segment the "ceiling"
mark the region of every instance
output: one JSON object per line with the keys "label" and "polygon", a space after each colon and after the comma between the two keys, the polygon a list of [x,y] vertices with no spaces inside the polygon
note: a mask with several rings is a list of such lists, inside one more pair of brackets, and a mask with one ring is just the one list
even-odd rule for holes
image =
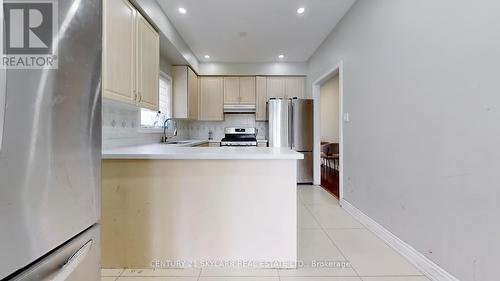
{"label": "ceiling", "polygon": [[[306,62],[314,52],[353,4],[356,0],[202,0],[157,0],[167,16],[197,57],[200,62],[254,63],[282,61],[291,62]],[[305,12],[300,15],[296,12],[299,7],[305,7]],[[177,10],[182,7],[188,11],[183,15]],[[281,54],[285,55],[283,59],[277,58]],[[206,59],[204,55],[210,55],[210,59]]]}

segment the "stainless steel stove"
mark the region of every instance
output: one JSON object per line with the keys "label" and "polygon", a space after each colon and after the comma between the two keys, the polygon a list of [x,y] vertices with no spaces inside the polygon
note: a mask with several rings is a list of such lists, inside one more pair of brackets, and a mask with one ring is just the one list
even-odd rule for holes
{"label": "stainless steel stove", "polygon": [[257,132],[256,128],[225,128],[225,137],[221,141],[221,146],[257,146],[257,140],[256,138]]}

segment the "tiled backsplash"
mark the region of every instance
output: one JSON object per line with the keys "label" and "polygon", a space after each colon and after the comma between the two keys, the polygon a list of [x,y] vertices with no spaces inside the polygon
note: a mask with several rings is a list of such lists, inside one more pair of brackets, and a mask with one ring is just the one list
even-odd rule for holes
{"label": "tiled backsplash", "polygon": [[[161,136],[161,132],[148,132],[140,127],[140,108],[123,103],[112,101],[107,99],[103,99],[102,112],[102,138],[103,148],[107,148],[154,143],[159,143]],[[178,138],[201,139],[208,139],[210,129],[213,133],[212,135],[214,140],[221,140],[224,136],[224,129],[227,127],[255,127],[258,131],[257,139],[267,139],[267,135],[268,127],[267,122],[256,122],[254,114],[226,114],[224,121],[211,122],[201,121],[177,120]]]}
{"label": "tiled backsplash", "polygon": [[161,133],[142,133],[140,130],[140,109],[134,106],[123,103],[112,101],[107,99],[103,99],[102,108],[102,142],[103,148],[110,148],[124,146],[144,144],[155,143],[159,142],[161,137]]}
{"label": "tiled backsplash", "polygon": [[221,140],[224,136],[224,129],[227,127],[256,127],[258,131],[257,139],[267,139],[267,122],[255,122],[255,114],[226,114],[224,121],[211,122],[207,121],[178,121],[178,127],[179,131],[185,131],[189,138],[198,139],[207,139],[209,135],[209,131],[212,131],[213,140]]}

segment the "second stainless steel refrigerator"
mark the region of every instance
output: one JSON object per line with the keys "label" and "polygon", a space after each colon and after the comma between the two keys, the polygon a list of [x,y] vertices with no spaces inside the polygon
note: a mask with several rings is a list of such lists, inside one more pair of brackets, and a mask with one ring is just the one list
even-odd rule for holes
{"label": "second stainless steel refrigerator", "polygon": [[271,99],[268,103],[269,125],[269,147],[287,147],[304,154],[304,159],[298,161],[297,170],[297,183],[311,183],[313,180],[313,128],[314,124],[313,119],[313,99],[295,99]]}

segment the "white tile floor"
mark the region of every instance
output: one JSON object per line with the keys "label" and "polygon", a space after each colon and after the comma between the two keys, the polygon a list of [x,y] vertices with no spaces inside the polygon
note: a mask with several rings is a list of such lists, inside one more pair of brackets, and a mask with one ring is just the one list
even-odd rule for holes
{"label": "white tile floor", "polygon": [[294,270],[279,270],[271,269],[267,270],[209,269],[164,269],[158,270],[142,269],[102,269],[102,281],[310,281],[430,281],[426,277],[407,261],[365,228],[339,206],[338,200],[319,187],[311,186],[300,186],[298,193],[298,257],[307,264],[314,260],[325,260],[343,262],[349,262],[350,266],[344,267],[340,266],[320,268],[305,267]]}

